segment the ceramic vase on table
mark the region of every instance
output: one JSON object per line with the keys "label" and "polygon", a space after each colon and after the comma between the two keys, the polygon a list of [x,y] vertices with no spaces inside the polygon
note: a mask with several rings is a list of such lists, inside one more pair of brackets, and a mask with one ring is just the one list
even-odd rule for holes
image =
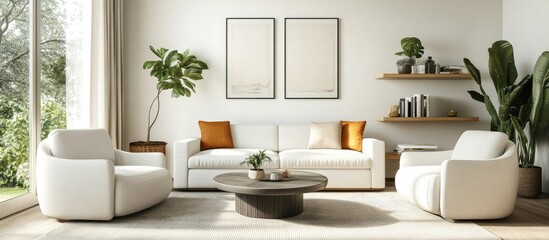
{"label": "ceramic vase on table", "polygon": [[265,177],[265,171],[263,169],[253,170],[255,169],[250,169],[248,173],[248,177],[251,179],[258,180],[264,179]]}

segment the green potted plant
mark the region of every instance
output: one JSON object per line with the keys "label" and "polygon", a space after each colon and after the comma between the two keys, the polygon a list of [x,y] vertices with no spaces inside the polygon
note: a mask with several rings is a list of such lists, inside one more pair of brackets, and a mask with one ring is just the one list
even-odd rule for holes
{"label": "green potted plant", "polygon": [[399,74],[410,74],[412,71],[412,67],[415,66],[415,61],[417,58],[421,58],[424,52],[424,48],[420,40],[416,37],[406,37],[401,39],[401,43],[402,51],[397,52],[394,54],[400,56],[404,55],[408,57],[404,58],[397,61],[397,69]]}
{"label": "green potted plant", "polygon": [[[188,50],[180,54],[177,50],[168,51],[170,49],[162,48],[157,49],[152,46],[149,46],[150,49],[158,59],[144,62],[143,69],[151,69],[149,74],[157,79],[156,89],[157,89],[156,95],[149,107],[148,114],[147,136],[146,141],[130,142],[130,151],[135,152],[161,152],[165,153],[166,142],[160,141],[151,141],[151,130],[159,115],[160,107],[160,94],[165,90],[171,90],[171,96],[177,98],[182,96],[186,97],[190,97],[191,93],[195,92],[195,81],[203,79],[202,75],[202,71],[208,68],[207,64],[200,60],[195,56],[190,54]],[[156,104],[156,110],[151,122],[153,108]]]}
{"label": "green potted plant", "polygon": [[541,193],[541,179],[542,171],[541,167],[534,166],[536,151],[536,138],[542,134],[547,128],[549,124],[549,88],[547,87],[549,83],[549,51],[544,51],[537,60],[533,72],[532,92],[531,101],[527,106],[530,107],[528,119],[529,134],[525,135],[524,127],[517,117],[511,115],[511,120],[517,131],[517,140],[519,163],[521,167],[519,170],[519,184],[518,195],[524,197],[533,198],[538,197]]}
{"label": "green potted plant", "polygon": [[257,180],[260,180],[265,178],[265,173],[263,169],[261,169],[261,166],[266,162],[270,162],[272,161],[270,157],[266,154],[266,150],[261,150],[257,153],[248,155],[246,159],[239,164],[242,165],[246,165],[251,168],[248,173],[249,178]]}
{"label": "green potted plant", "polygon": [[[534,69],[534,76],[527,75],[520,81],[516,83],[518,75],[514,60],[513,46],[507,41],[501,40],[493,43],[489,50],[489,70],[498,98],[499,106],[498,111],[482,86],[480,72],[466,57],[464,63],[472,77],[479,86],[481,93],[474,91],[468,91],[473,99],[485,104],[487,110],[491,117],[491,130],[503,132],[507,134],[510,140],[516,143],[519,161],[519,196],[528,197],[537,197],[541,192],[541,168],[534,166],[535,152],[535,137],[548,127],[549,121],[549,90],[544,88],[549,80],[549,53],[545,52],[539,58]],[[526,135],[524,130],[527,125],[530,129],[530,137]]]}

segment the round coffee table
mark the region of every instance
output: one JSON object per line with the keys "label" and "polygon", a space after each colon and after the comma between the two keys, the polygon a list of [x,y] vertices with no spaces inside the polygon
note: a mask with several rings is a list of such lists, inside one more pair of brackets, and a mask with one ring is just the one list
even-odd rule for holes
{"label": "round coffee table", "polygon": [[326,187],[328,179],[323,175],[310,172],[300,171],[292,171],[289,178],[285,178],[281,181],[259,181],[248,178],[247,173],[227,173],[216,176],[214,180],[217,188],[224,191],[235,193],[235,210],[242,215],[257,218],[284,218],[298,215],[303,212],[303,193],[322,190]]}

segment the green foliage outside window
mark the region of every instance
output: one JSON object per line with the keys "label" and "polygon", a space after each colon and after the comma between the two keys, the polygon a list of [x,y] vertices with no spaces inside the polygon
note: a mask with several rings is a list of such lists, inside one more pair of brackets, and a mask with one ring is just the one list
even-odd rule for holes
{"label": "green foliage outside window", "polygon": [[[1,136],[0,147],[0,187],[21,187],[27,189],[29,188],[28,176],[29,142],[29,112],[26,106],[11,100],[5,98],[0,100],[0,110],[3,110],[0,114],[0,132]],[[66,115],[64,109],[57,103],[51,100],[43,103],[41,117],[42,124],[41,129],[41,139],[46,138],[48,133],[54,129],[61,128],[66,128]],[[8,108],[15,110],[6,116],[2,113]]]}

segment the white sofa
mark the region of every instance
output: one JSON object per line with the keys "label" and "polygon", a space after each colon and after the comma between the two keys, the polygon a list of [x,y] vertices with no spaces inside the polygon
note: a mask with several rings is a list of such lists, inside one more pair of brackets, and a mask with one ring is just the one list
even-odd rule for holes
{"label": "white sofa", "polygon": [[54,130],[39,144],[37,158],[37,195],[41,211],[46,216],[63,220],[109,220],[114,217],[126,215],[148,208],[166,199],[172,188],[171,176],[166,167],[164,155],[160,153],[130,153],[113,149],[111,140],[106,130],[102,129],[73,129],[69,130]]}
{"label": "white sofa", "polygon": [[310,125],[246,125],[232,124],[231,131],[235,148],[229,149],[213,149],[200,151],[200,138],[192,138],[176,141],[174,145],[173,170],[174,188],[183,189],[216,188],[212,178],[220,173],[235,172],[247,172],[248,167],[239,165],[249,153],[255,153],[261,149],[268,149],[267,154],[272,158],[272,162],[262,166],[267,172],[278,169],[301,170],[315,172],[325,175],[328,179],[327,189],[355,189],[380,190],[385,188],[385,149],[384,142],[373,138],[363,138],[362,152],[345,149],[308,149]]}
{"label": "white sofa", "polygon": [[467,131],[462,134],[453,150],[436,152],[406,152],[401,155],[400,167],[395,178],[395,183],[397,191],[408,200],[423,210],[439,215],[447,219],[496,219],[505,217],[512,213],[515,203],[518,184],[518,164],[515,144],[507,139],[507,135],[500,132],[478,131]]}

